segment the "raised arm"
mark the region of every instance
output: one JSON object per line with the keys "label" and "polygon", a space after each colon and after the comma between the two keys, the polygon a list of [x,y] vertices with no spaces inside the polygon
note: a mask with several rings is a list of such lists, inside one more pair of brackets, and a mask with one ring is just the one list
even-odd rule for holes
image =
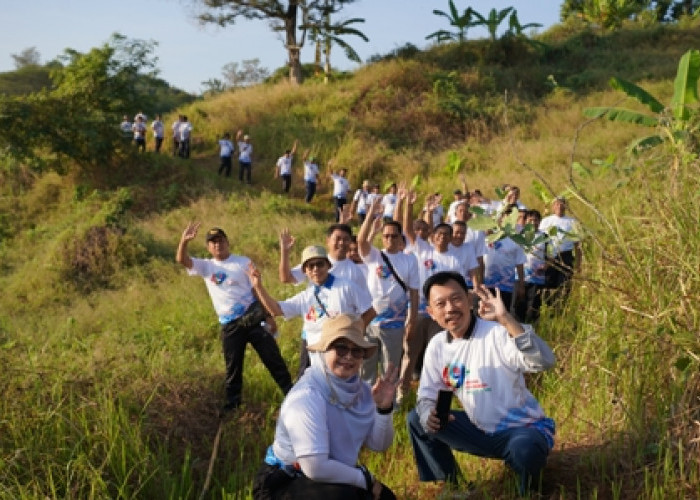
{"label": "raised arm", "polygon": [[379,199],[374,199],[371,204],[368,214],[360,228],[357,236],[358,252],[363,257],[369,255],[371,248],[371,240],[370,235],[374,234],[373,229],[374,225],[381,227],[381,218],[374,218],[373,216],[379,205]]}
{"label": "raised arm", "polygon": [[273,298],[271,296],[263,286],[262,281],[262,274],[251,261],[247,270],[246,271],[251,283],[253,291],[261,303],[272,316],[282,316],[283,312],[278,302]]}
{"label": "raised arm", "polygon": [[397,192],[397,199],[392,216],[393,220],[402,224],[403,226],[402,217],[402,211],[404,207],[404,203],[406,198],[407,192],[404,180],[399,185]]}
{"label": "raised arm", "polygon": [[295,242],[295,238],[290,234],[289,229],[285,228],[281,230],[279,237],[280,249],[280,259],[278,269],[279,278],[281,282],[295,284],[297,281],[291,272],[290,261],[290,254]]}
{"label": "raised arm", "polygon": [[295,155],[297,150],[298,140],[299,139],[295,139],[295,140],[291,149],[291,155]]}
{"label": "raised arm", "polygon": [[201,224],[200,222],[190,222],[183,232],[176,253],[176,261],[188,269],[191,269],[193,264],[187,249],[189,242],[196,237],[199,228]]}
{"label": "raised arm", "polygon": [[416,200],[417,196],[414,191],[407,191],[406,198],[403,216],[403,228],[409,244],[414,244],[416,239],[416,235],[413,226],[412,216],[413,212],[413,206]]}
{"label": "raised arm", "polygon": [[238,130],[235,138],[236,142],[238,142],[243,134],[243,132],[242,130]]}

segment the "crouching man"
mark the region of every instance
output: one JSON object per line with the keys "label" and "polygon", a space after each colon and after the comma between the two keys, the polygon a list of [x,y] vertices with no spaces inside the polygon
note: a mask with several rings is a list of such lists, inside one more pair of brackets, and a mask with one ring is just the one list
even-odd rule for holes
{"label": "crouching man", "polygon": [[[442,480],[456,484],[460,473],[452,453],[453,449],[481,457],[501,459],[518,474],[520,494],[538,486],[540,473],[554,442],[555,425],[553,420],[546,417],[538,402],[526,387],[523,373],[542,371],[554,366],[555,358],[547,344],[535,334],[530,326],[522,325],[509,314],[498,292],[495,297],[484,285],[476,290],[480,299],[478,319],[472,313],[472,297],[462,276],[453,272],[440,272],[428,278],[423,287],[428,312],[444,330],[433,337],[427,346],[417,396],[417,406],[407,417],[408,429],[421,482]],[[450,410],[446,419],[440,419],[436,410],[440,390],[452,390],[464,410]]]}

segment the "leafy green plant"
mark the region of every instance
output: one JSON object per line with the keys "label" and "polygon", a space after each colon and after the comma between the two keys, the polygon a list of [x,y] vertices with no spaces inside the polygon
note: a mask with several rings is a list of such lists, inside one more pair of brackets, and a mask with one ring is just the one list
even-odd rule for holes
{"label": "leafy green plant", "polygon": [[456,28],[456,32],[444,30],[439,30],[426,36],[426,40],[434,39],[438,42],[450,41],[465,42],[468,29],[476,25],[476,23],[472,21],[472,17],[475,13],[471,7],[466,8],[460,15],[460,13],[452,0],[448,1],[449,13],[438,9],[433,10],[434,15],[445,17],[452,27]]}
{"label": "leafy green plant", "polygon": [[499,10],[493,8],[486,17],[475,11],[471,12],[476,18],[475,25],[482,25],[487,28],[491,41],[497,41],[497,30],[500,25],[508,16],[513,10],[513,6]]}
{"label": "leafy green plant", "polygon": [[700,50],[689,50],[680,59],[674,84],[674,93],[669,106],[665,106],[656,98],[633,83],[614,77],[610,81],[610,85],[615,89],[625,93],[647,107],[652,114],[639,112],[631,109],[615,107],[593,107],[584,110],[584,115],[591,118],[603,117],[616,122],[628,123],[657,128],[657,133],[635,140],[630,146],[630,150],[634,153],[666,143],[670,145],[674,153],[675,161],[686,163],[697,157],[696,147],[697,141],[696,134],[700,124],[697,106],[692,106],[698,103],[698,81],[700,77]]}

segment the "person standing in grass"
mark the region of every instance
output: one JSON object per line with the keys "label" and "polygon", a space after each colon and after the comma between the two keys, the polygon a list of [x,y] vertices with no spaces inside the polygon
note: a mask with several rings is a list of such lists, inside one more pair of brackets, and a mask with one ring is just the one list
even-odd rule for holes
{"label": "person standing in grass", "polygon": [[304,167],[305,197],[305,203],[311,203],[316,191],[319,173],[319,168],[315,157],[309,155],[309,150],[307,149],[304,153],[303,157]]}
{"label": "person standing in grass", "polygon": [[303,317],[302,339],[298,377],[302,376],[307,367],[314,364],[314,357],[308,354],[307,346],[318,341],[324,322],[340,314],[349,314],[360,316],[366,326],[376,314],[372,306],[371,297],[353,282],[337,276],[330,272],[331,264],[326,251],[322,246],[308,246],[302,251],[301,268],[305,274],[308,284],[305,290],[288,299],[279,302],[270,296],[263,286],[259,273],[249,273],[254,291],[267,310],[274,316],[282,316],[286,319],[297,317]]}
{"label": "person standing in grass", "polygon": [[183,115],[178,115],[177,119],[173,122],[171,126],[173,146],[172,152],[173,156],[178,156],[180,149],[180,133],[179,129],[182,122]]}
{"label": "person standing in grass", "polygon": [[132,126],[134,141],[137,147],[137,149],[144,153],[146,150],[146,140],[147,128],[144,122],[142,115],[138,114],[136,117],[135,121]]}
{"label": "person standing in grass", "polygon": [[232,157],[234,150],[234,146],[230,139],[231,139],[231,133],[226,132],[223,137],[223,138],[219,140],[220,152],[220,166],[218,170],[218,175],[225,173],[225,177],[230,177],[232,165]]}
{"label": "person standing in grass", "polygon": [[291,149],[286,150],[284,155],[279,158],[276,164],[275,173],[275,178],[282,178],[282,188],[285,193],[289,193],[291,185],[293,157],[296,153],[298,141],[296,139]]}
{"label": "person standing in grass", "polygon": [[164,138],[164,132],[165,130],[163,122],[161,120],[161,115],[157,113],[154,120],[151,124],[151,129],[153,130],[155,143],[155,147],[154,151],[159,154]]}
{"label": "person standing in grass", "polygon": [[[520,324],[507,310],[497,289],[495,296],[483,285],[475,291],[480,299],[477,319],[472,310],[472,296],[462,275],[454,272],[440,272],[427,279],[422,290],[428,304],[428,311],[444,330],[432,338],[426,350],[415,409],[407,415],[407,424],[420,481],[446,481],[458,487],[461,474],[454,458],[452,449],[482,457],[500,459],[518,474],[520,495],[526,495],[532,487],[536,489],[549,452],[554,445],[555,423],[548,417],[526,386],[523,374],[547,370],[555,364],[555,357],[548,345],[535,334],[531,326]],[[451,410],[441,421],[436,410],[439,392],[445,390],[456,396],[463,410]]]}
{"label": "person standing in grass", "polygon": [[239,181],[243,183],[245,175],[245,180],[247,184],[251,184],[252,170],[252,162],[253,148],[249,134],[244,135],[242,130],[238,130],[236,137],[236,141],[238,145],[239,153]]}
{"label": "person standing in grass", "polygon": [[261,324],[268,315],[253,292],[248,275],[250,260],[246,257],[231,254],[228,238],[221,228],[211,228],[206,235],[207,250],[213,258],[207,259],[191,258],[188,253],[188,243],[196,237],[201,223],[191,222],[183,231],[176,255],[176,261],[185,267],[190,275],[203,277],[221,325],[221,336],[226,366],[226,401],[221,411],[221,415],[234,410],[241,404],[241,396],[243,381],[243,368],[246,345],[251,344],[283,393],[286,394],[292,386],[292,379],[274,338]]}
{"label": "person standing in grass", "polygon": [[341,168],[337,173],[330,169],[328,174],[333,183],[333,191],[332,195],[335,206],[335,222],[339,222],[342,215],[343,209],[347,201],[347,195],[350,189],[350,185],[347,179],[347,169]]}

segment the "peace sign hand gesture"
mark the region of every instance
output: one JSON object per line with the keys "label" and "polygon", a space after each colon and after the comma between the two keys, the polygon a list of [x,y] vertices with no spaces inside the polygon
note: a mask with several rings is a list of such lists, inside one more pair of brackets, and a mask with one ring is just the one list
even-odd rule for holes
{"label": "peace sign hand gesture", "polygon": [[497,321],[501,323],[508,313],[506,307],[501,298],[500,291],[497,287],[496,290],[496,296],[483,284],[475,290],[480,299],[478,311],[479,316],[488,321]]}

